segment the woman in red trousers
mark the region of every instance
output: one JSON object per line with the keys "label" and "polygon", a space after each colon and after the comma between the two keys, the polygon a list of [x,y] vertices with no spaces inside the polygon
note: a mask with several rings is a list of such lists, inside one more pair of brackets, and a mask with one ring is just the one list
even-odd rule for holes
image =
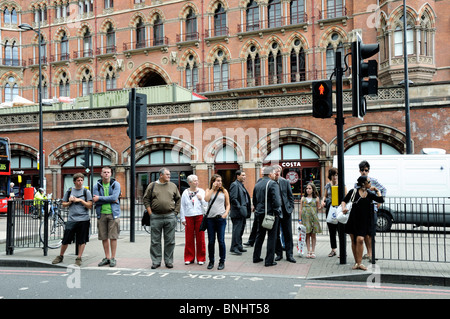
{"label": "woman in red trousers", "polygon": [[195,175],[189,175],[187,178],[190,187],[183,192],[181,199],[180,217],[183,225],[185,225],[185,244],[184,259],[186,265],[193,263],[197,259],[198,264],[203,265],[206,259],[205,238],[204,231],[199,231],[199,229],[207,202],[205,202],[205,191],[198,187],[198,177]]}

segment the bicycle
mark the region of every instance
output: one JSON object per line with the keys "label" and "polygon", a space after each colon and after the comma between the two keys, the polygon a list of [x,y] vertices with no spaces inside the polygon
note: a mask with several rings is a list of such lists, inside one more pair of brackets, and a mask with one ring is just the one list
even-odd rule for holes
{"label": "bicycle", "polygon": [[[47,247],[53,249],[59,248],[61,246],[65,228],[65,222],[60,213],[60,207],[62,200],[58,198],[58,200],[51,201],[51,204],[49,204],[48,231],[48,242]],[[43,220],[40,225],[39,230],[40,241],[44,244],[45,226],[45,220]]]}

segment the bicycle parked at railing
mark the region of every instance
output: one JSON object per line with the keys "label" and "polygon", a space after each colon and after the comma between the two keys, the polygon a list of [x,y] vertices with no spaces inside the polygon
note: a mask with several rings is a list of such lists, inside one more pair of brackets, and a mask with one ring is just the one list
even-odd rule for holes
{"label": "bicycle parked at railing", "polygon": [[[48,229],[48,243],[47,247],[53,249],[58,248],[61,246],[65,228],[65,222],[63,218],[60,213],[60,210],[62,199],[56,199],[58,200],[49,201],[49,206]],[[44,218],[40,224],[39,231],[40,241],[44,244],[45,226],[45,221]]]}

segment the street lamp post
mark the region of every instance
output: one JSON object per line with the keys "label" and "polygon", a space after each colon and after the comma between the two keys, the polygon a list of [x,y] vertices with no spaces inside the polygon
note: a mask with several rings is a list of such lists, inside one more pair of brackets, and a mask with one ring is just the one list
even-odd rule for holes
{"label": "street lamp post", "polygon": [[39,70],[38,91],[39,113],[39,174],[39,187],[44,189],[44,169],[45,169],[44,165],[43,144],[43,119],[42,96],[42,72],[41,49],[41,44],[40,19],[38,19],[38,30],[36,31],[33,27],[28,24],[24,23],[19,25],[19,28],[25,31],[33,31],[37,33],[38,37],[38,60]]}
{"label": "street lamp post", "polygon": [[409,93],[408,65],[407,40],[407,27],[406,4],[406,0],[403,0],[403,37],[404,71],[404,76],[405,98],[405,122],[406,144],[406,154],[412,154],[411,145],[410,119]]}

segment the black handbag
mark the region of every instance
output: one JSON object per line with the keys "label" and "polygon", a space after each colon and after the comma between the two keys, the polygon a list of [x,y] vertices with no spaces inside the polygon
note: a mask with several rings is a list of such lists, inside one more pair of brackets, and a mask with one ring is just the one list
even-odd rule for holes
{"label": "black handbag", "polygon": [[206,214],[203,217],[199,230],[201,231],[205,231],[207,228],[207,217],[212,206],[215,200],[216,199],[219,192],[220,191],[217,191],[212,201],[208,207]]}
{"label": "black handbag", "polygon": [[143,215],[141,221],[141,225],[144,226],[150,226],[150,216],[147,211],[148,210],[144,210]]}
{"label": "black handbag", "polygon": [[[150,226],[150,216],[147,211],[146,208],[143,213],[143,215],[141,221],[141,225],[144,226]],[[152,200],[153,189],[155,184],[153,183],[150,190],[150,203]]]}

